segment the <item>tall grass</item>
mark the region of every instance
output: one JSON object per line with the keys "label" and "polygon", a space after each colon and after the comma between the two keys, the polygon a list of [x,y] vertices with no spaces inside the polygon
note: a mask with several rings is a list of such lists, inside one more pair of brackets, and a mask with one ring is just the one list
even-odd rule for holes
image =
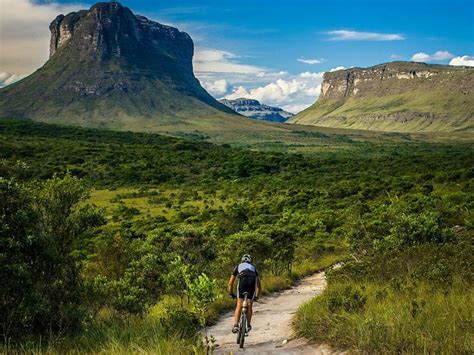
{"label": "tall grass", "polygon": [[56,341],[49,340],[41,341],[35,340],[31,342],[24,342],[19,346],[4,345],[0,352],[7,354],[82,354],[86,353],[103,354],[177,354],[205,353],[200,345],[197,337],[185,338],[178,334],[172,334],[162,326],[162,316],[152,311],[144,318],[136,316],[118,317],[107,314],[106,319],[98,320],[88,326],[79,334],[67,336]]}
{"label": "tall grass", "polygon": [[324,341],[340,348],[354,348],[373,353],[432,353],[455,354],[472,354],[474,349],[474,290],[471,285],[457,280],[451,287],[443,289],[427,283],[414,284],[411,280],[401,284],[395,282],[391,285],[366,282],[336,281],[320,296],[301,307],[296,316],[296,328],[299,334],[320,342]]}

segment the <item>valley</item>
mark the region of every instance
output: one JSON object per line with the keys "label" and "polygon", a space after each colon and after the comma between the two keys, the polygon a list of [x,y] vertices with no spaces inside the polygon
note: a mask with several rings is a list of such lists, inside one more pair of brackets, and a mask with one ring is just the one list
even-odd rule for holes
{"label": "valley", "polygon": [[[329,276],[328,292],[321,295],[337,303],[330,310],[361,316],[383,295],[371,288],[361,288],[365,275],[389,295],[416,293],[418,302],[427,302],[429,291],[438,294],[440,285],[452,285],[444,305],[447,309],[466,303],[471,291],[472,236],[470,232],[473,153],[471,142],[435,142],[400,140],[346,141],[302,154],[252,150],[149,134],[64,127],[21,121],[0,121],[0,152],[3,201],[14,201],[22,196],[24,202],[16,208],[41,208],[40,200],[55,209],[72,200],[71,213],[93,224],[76,237],[68,258],[80,267],[84,288],[75,289],[88,300],[80,306],[81,311],[93,317],[82,326],[86,333],[78,336],[71,334],[48,346],[48,352],[90,351],[127,352],[132,348],[147,352],[189,352],[197,341],[196,332],[199,328],[192,300],[187,298],[188,287],[174,271],[184,272],[192,280],[203,272],[216,280],[215,298],[205,312],[206,321],[213,323],[221,311],[230,308],[232,301],[223,294],[225,281],[235,260],[249,245],[262,273],[264,293],[287,288],[300,278],[343,260],[347,265]],[[437,335],[446,319],[435,304],[423,310],[440,328],[413,328],[407,333],[404,327],[414,325],[418,318],[404,318],[404,323],[389,325],[394,333],[390,346],[402,346],[396,339],[402,339],[406,351],[416,351],[429,344],[459,352],[467,350],[469,334],[465,310],[449,321],[457,329],[455,341],[440,344]],[[297,332],[338,348],[361,347],[369,351],[384,350],[387,343],[371,338],[371,343],[363,343],[364,336],[327,338],[331,324],[320,325],[300,312],[297,321]],[[325,302],[316,301],[300,311],[325,315]],[[388,313],[395,306],[410,312],[412,305],[392,303],[397,299],[387,296],[384,303]],[[55,198],[77,191],[79,185],[90,191],[77,200]],[[347,286],[344,276],[362,269],[359,282]],[[61,216],[51,215],[45,225],[63,220]],[[47,229],[35,239],[41,245]],[[43,351],[38,344],[32,343],[32,351]],[[33,281],[32,289],[43,284],[40,279]],[[58,313],[62,317],[70,317],[65,309]],[[351,297],[364,300],[352,305]],[[16,328],[14,319],[6,319]],[[40,199],[26,202],[35,195]]]}
{"label": "valley", "polygon": [[[1,11],[2,29],[15,30],[3,40],[11,49],[0,53],[0,61],[12,68],[21,67],[30,60],[25,53],[48,32],[44,20],[49,19],[49,57],[28,76],[0,71],[0,140],[0,334],[0,352],[7,354],[204,354],[236,352],[235,335],[230,332],[234,289],[226,289],[230,275],[241,260],[254,263],[261,281],[263,302],[257,306],[244,353],[472,354],[473,350],[474,248],[474,59],[468,55],[440,50],[407,54],[417,44],[452,43],[447,33],[462,32],[462,22],[446,1],[441,10],[457,23],[454,30],[422,40],[419,21],[411,32],[383,33],[331,28],[344,13],[329,10],[336,3],[272,4],[262,17],[262,9],[229,12],[245,4],[170,6],[165,2],[133,2],[148,18],[115,1],[100,2],[80,11],[78,2],[13,0]],[[340,28],[367,16],[363,27],[391,25],[389,17],[377,7],[346,2],[351,22],[343,21]],[[353,65],[381,63],[389,58],[396,61],[364,67]],[[407,25],[406,11],[398,21]]]}

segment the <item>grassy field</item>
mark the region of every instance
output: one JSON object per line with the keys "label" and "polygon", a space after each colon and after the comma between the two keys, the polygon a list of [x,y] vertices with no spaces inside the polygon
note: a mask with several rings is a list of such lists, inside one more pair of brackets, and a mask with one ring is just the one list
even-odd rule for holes
{"label": "grassy field", "polygon": [[467,354],[471,353],[474,345],[472,322],[472,306],[474,295],[473,286],[457,280],[451,287],[444,290],[430,284],[406,284],[401,290],[394,285],[369,282],[353,282],[347,281],[332,285],[319,297],[304,305],[299,311],[296,318],[296,326],[300,334],[319,342],[325,342],[342,349],[357,349],[371,353],[428,353]]}
{"label": "grassy field", "polygon": [[[470,103],[470,99],[459,95],[443,91],[430,93],[421,96],[419,92],[414,91],[401,94],[396,94],[377,97],[350,98],[344,101],[322,99],[311,108],[301,113],[296,123],[301,124],[311,124],[317,126],[335,127],[353,129],[368,129],[378,131],[421,132],[442,132],[472,130],[472,117],[474,113],[474,109]],[[442,106],[438,112],[432,113],[438,102],[448,102],[447,106]]]}

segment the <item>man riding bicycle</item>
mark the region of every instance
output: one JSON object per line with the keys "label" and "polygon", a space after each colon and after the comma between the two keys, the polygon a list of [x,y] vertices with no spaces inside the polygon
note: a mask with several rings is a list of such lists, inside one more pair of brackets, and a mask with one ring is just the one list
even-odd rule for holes
{"label": "man riding bicycle", "polygon": [[[252,305],[254,300],[258,299],[261,289],[260,280],[257,269],[252,263],[252,258],[249,254],[245,254],[241,259],[241,261],[234,269],[228,281],[228,289],[229,295],[233,297],[237,297],[236,309],[234,315],[234,325],[232,330],[233,334],[239,332],[238,324],[243,305],[244,293],[247,292],[248,296],[248,300],[247,317],[248,321],[247,332],[251,330]],[[237,292],[237,296],[233,295],[233,285],[237,277],[238,279]]]}

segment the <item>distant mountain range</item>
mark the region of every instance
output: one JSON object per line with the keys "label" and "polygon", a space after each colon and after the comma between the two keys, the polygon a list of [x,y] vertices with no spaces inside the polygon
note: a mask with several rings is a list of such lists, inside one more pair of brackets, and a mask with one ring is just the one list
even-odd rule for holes
{"label": "distant mountain range", "polygon": [[43,67],[21,81],[0,90],[0,117],[21,118],[89,126],[136,130],[145,130],[154,126],[187,119],[198,120],[202,118],[219,120],[231,116],[238,117],[230,108],[218,102],[203,89],[193,73],[192,60],[194,49],[193,42],[189,35],[175,28],[154,22],[142,16],[135,15],[127,8],[116,2],[96,3],[89,9],[58,16],[50,25],[51,36],[50,57]]}
{"label": "distant mountain range", "polygon": [[291,123],[329,127],[408,132],[428,131],[439,131],[474,130],[474,68],[407,62],[394,62],[367,68],[355,68],[325,73],[320,96],[315,104],[290,119]]}
{"label": "distant mountain range", "polygon": [[230,100],[226,99],[218,100],[223,104],[240,114],[257,120],[261,120],[275,122],[285,122],[295,114],[283,110],[283,109],[262,104],[259,101],[251,99],[240,98],[238,99]]}

